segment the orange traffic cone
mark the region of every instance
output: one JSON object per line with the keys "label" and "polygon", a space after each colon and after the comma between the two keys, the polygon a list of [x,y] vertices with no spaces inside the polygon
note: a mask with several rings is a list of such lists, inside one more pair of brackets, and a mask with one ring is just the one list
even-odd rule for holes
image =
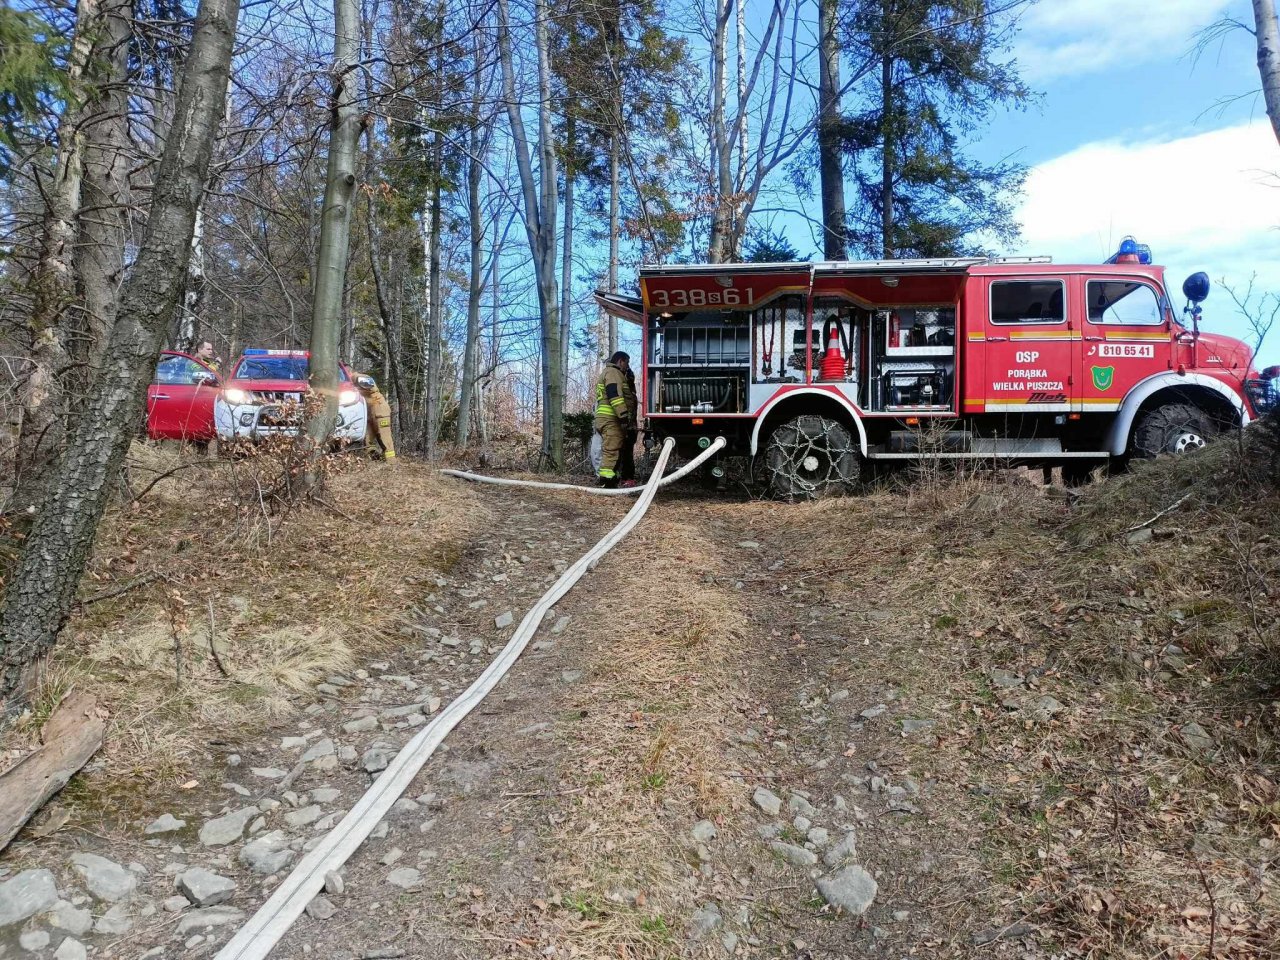
{"label": "orange traffic cone", "polygon": [[820,380],[844,380],[844,357],[842,353],[839,335],[839,326],[832,324],[828,345],[820,366]]}

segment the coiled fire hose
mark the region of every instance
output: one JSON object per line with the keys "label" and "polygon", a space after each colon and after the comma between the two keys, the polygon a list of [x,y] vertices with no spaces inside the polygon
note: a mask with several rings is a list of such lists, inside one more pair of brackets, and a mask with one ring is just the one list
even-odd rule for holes
{"label": "coiled fire hose", "polygon": [[[615,488],[611,489],[572,484],[525,480],[487,476],[459,470],[446,469],[440,471],[442,474],[480,483],[505,486],[517,486],[541,489],[578,491],[607,496],[625,496],[639,493],[647,489],[647,485],[628,488]],[[685,465],[659,481],[659,486],[666,486],[687,475],[712,457],[726,445],[725,437],[716,437],[709,446]],[[655,475],[660,474],[660,470],[655,469]]]}
{"label": "coiled fire hose", "polygon": [[[264,960],[321,889],[326,873],[337,870],[350,858],[403,793],[446,736],[482,701],[506,674],[535,633],[547,612],[639,522],[648,510],[660,486],[694,467],[719,447],[714,446],[668,479],[662,476],[675,444],[670,438],[662,445],[653,473],[645,485],[630,492],[640,492],[640,498],[610,532],[574,563],[527,613],[505,647],[473,683],[407,743],[346,816],[296,866],[262,906],[218,953],[215,960]],[[578,487],[507,481],[512,484],[535,486]]]}

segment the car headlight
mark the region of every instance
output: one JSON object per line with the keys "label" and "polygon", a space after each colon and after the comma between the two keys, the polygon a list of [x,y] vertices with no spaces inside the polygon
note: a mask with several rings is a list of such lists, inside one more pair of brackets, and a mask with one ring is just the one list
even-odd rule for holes
{"label": "car headlight", "polygon": [[360,398],[359,393],[353,390],[341,390],[338,395],[340,405],[346,406],[354,404],[358,402]]}
{"label": "car headlight", "polygon": [[237,388],[227,388],[223,390],[223,400],[230,405],[239,405],[254,403],[254,398],[251,392]]}

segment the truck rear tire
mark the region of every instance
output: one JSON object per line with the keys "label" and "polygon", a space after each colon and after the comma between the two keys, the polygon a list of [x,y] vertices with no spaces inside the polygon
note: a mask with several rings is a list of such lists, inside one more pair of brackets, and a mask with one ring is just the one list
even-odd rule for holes
{"label": "truck rear tire", "polygon": [[1131,446],[1133,455],[1143,459],[1151,459],[1162,454],[1185,454],[1202,448],[1217,432],[1212,418],[1197,407],[1183,403],[1171,403],[1154,408],[1141,415],[1134,430]]}
{"label": "truck rear tire", "polygon": [[838,421],[815,415],[803,415],[779,425],[770,436],[764,456],[766,478],[773,495],[784,500],[809,500],[851,492],[859,480],[861,464],[857,448],[848,429]]}

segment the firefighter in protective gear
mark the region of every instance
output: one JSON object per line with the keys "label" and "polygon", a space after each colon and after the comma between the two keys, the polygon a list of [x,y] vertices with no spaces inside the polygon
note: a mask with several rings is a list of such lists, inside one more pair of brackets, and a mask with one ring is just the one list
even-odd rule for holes
{"label": "firefighter in protective gear", "polygon": [[634,486],[636,479],[635,456],[635,446],[638,439],[637,419],[638,415],[638,405],[634,371],[629,368],[626,371],[626,383],[624,394],[631,417],[629,423],[624,426],[623,441],[616,469],[620,485],[625,486]]}
{"label": "firefighter in protective gear", "polygon": [[396,454],[391,427],[391,412],[389,403],[378,388],[374,379],[367,374],[359,374],[354,377],[356,387],[365,398],[368,421],[367,435],[371,434],[380,448],[385,460],[389,462],[395,460]]}
{"label": "firefighter in protective gear", "polygon": [[619,351],[612,355],[596,384],[595,396],[596,404],[593,428],[602,438],[602,460],[597,472],[602,487],[613,488],[618,486],[619,480],[617,469],[619,456],[624,440],[624,434],[634,420],[634,407],[628,405],[626,375],[629,368],[629,354]]}

